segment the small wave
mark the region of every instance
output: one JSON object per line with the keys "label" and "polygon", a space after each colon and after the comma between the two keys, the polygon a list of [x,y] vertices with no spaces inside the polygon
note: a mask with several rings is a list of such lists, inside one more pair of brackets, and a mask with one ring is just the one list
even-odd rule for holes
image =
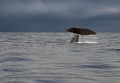
{"label": "small wave", "polygon": [[18,81],[11,81],[7,82],[3,82],[6,83],[24,83],[26,82]]}
{"label": "small wave", "polygon": [[59,83],[57,80],[57,82],[54,80],[36,80],[37,83]]}
{"label": "small wave", "polygon": [[120,52],[120,48],[114,48],[110,49],[106,49],[106,51],[116,52]]}
{"label": "small wave", "polygon": [[104,69],[113,68],[113,66],[106,64],[99,64],[95,63],[97,64],[87,64],[80,66],[83,68],[89,68],[100,69]]}
{"label": "small wave", "polygon": [[112,51],[120,51],[120,47],[119,49],[109,49]]}
{"label": "small wave", "polygon": [[30,59],[18,57],[5,57],[7,58],[0,59],[0,63],[6,62],[9,61],[30,61]]}
{"label": "small wave", "polygon": [[5,68],[1,69],[1,71],[8,72],[21,72],[25,71],[25,69],[17,68]]}

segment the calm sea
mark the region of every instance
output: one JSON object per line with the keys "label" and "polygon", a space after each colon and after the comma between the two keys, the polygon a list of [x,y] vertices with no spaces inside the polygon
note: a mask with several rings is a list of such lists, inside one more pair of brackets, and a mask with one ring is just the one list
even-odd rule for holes
{"label": "calm sea", "polygon": [[71,40],[72,34],[68,33],[0,33],[0,83],[120,83],[120,33],[98,33],[97,35],[97,39],[98,43],[90,44],[69,44],[70,40]]}

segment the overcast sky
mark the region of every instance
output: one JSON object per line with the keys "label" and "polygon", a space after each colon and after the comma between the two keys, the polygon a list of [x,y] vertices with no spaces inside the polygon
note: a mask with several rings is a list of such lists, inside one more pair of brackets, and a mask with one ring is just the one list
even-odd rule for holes
{"label": "overcast sky", "polygon": [[120,0],[0,0],[0,32],[5,31],[39,31],[44,32],[48,31],[53,32],[58,32],[65,31],[67,28],[75,26],[76,27],[82,27],[89,28],[95,31],[101,32],[110,32],[112,31],[117,32],[119,31],[120,33],[120,27],[119,29],[120,23]]}

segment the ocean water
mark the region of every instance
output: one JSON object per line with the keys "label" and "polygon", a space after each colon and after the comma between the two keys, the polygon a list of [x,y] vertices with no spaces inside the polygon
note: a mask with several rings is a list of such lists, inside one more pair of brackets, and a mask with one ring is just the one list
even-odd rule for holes
{"label": "ocean water", "polygon": [[71,40],[72,34],[68,33],[2,33],[1,31],[0,36],[0,83],[120,83],[120,33],[98,33],[97,36],[97,42],[99,43],[90,43],[84,44],[86,43],[74,44],[69,44],[70,40]]}

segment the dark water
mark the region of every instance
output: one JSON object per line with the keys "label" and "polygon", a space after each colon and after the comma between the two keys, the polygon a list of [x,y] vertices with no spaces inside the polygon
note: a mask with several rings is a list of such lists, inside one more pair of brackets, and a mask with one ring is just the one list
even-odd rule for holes
{"label": "dark water", "polygon": [[99,33],[97,34],[98,38],[97,41],[99,42],[96,44],[69,44],[72,35],[68,33],[0,33],[0,83],[120,83],[120,33]]}

